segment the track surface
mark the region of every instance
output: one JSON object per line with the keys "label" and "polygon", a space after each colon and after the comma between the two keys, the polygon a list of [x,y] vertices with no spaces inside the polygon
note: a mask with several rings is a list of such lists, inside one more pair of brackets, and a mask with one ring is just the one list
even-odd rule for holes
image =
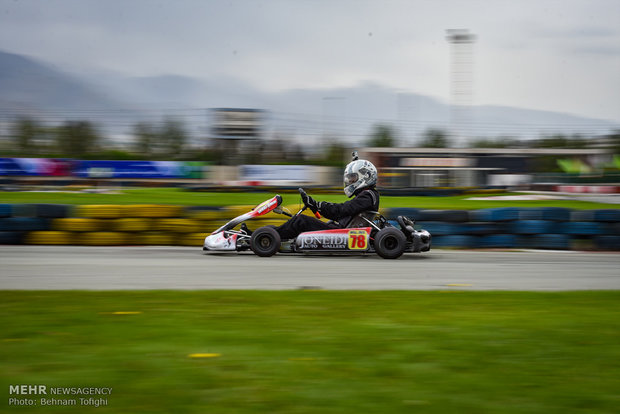
{"label": "track surface", "polygon": [[259,258],[252,254],[204,253],[198,248],[159,247],[2,246],[0,250],[0,289],[33,289],[56,290],[76,289],[97,290],[148,289],[291,289],[307,288],[373,290],[444,290],[453,289],[476,290],[559,290],[620,289],[620,253],[553,252],[545,251],[467,251],[437,250],[422,254],[408,254],[397,260],[384,260],[374,255],[362,256],[309,256],[280,254],[270,258]]}

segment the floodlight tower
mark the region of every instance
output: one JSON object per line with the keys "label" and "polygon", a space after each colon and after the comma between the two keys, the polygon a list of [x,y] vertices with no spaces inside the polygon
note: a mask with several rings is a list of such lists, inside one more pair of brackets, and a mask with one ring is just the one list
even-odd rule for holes
{"label": "floodlight tower", "polygon": [[472,126],[473,83],[473,46],[476,40],[476,36],[472,34],[466,29],[448,29],[446,38],[450,44],[450,55],[451,75],[450,79],[451,93],[450,125],[452,138],[457,146],[465,146],[467,137],[473,133]]}

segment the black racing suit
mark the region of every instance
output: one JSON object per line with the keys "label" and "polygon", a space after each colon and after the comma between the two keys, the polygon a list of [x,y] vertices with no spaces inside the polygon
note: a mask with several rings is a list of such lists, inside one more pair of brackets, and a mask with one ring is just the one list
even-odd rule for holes
{"label": "black racing suit", "polygon": [[343,203],[338,203],[318,202],[318,213],[332,221],[328,223],[323,222],[313,217],[301,214],[294,217],[282,225],[276,228],[282,240],[290,239],[294,238],[302,232],[345,228],[357,214],[367,211],[378,211],[379,207],[379,192],[373,187],[361,190],[355,194],[354,198]]}

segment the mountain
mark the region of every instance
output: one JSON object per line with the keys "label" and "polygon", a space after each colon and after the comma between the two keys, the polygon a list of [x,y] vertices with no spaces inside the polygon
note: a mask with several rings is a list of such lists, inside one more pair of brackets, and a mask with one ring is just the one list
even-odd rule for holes
{"label": "mountain", "polygon": [[98,90],[96,86],[80,81],[73,76],[36,60],[23,56],[0,51],[0,89],[2,93],[0,97],[0,108],[5,110],[12,109],[19,109],[44,112],[49,111],[55,111],[66,112],[90,110],[110,110],[122,108],[122,103],[117,101]]}
{"label": "mountain", "polygon": [[[401,145],[413,145],[428,128],[450,129],[451,106],[435,98],[412,93],[403,93],[375,83],[364,83],[354,87],[326,89],[298,89],[275,92],[262,91],[238,79],[223,76],[198,79],[175,75],[151,77],[128,77],[107,73],[87,73],[73,74],[27,57],[0,51],[0,112],[6,120],[21,115],[40,117],[49,122],[61,122],[67,119],[87,119],[97,122],[108,133],[126,141],[133,125],[138,121],[159,122],[165,116],[173,116],[182,120],[191,134],[198,140],[207,135],[210,121],[208,108],[221,107],[257,108],[266,110],[265,135],[269,137],[277,134],[309,145],[328,136],[335,136],[352,144],[359,144],[366,140],[374,125],[382,123],[396,127]],[[470,107],[465,111],[458,111],[459,128],[466,137],[490,137],[507,136],[528,138],[557,133],[569,134],[580,133],[590,136],[603,134],[620,127],[617,123],[555,112],[487,105]]]}

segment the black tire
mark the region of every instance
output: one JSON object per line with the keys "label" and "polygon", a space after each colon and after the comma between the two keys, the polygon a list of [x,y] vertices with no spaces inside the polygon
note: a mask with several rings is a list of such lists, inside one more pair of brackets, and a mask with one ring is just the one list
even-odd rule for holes
{"label": "black tire", "polygon": [[406,248],[406,238],[402,231],[393,227],[386,227],[378,232],[374,240],[374,247],[378,255],[386,259],[395,259],[401,256],[404,252]]}
{"label": "black tire", "polygon": [[253,252],[260,257],[269,257],[274,255],[280,248],[281,240],[277,231],[272,227],[266,226],[258,229],[253,232],[250,241],[250,245]]}

